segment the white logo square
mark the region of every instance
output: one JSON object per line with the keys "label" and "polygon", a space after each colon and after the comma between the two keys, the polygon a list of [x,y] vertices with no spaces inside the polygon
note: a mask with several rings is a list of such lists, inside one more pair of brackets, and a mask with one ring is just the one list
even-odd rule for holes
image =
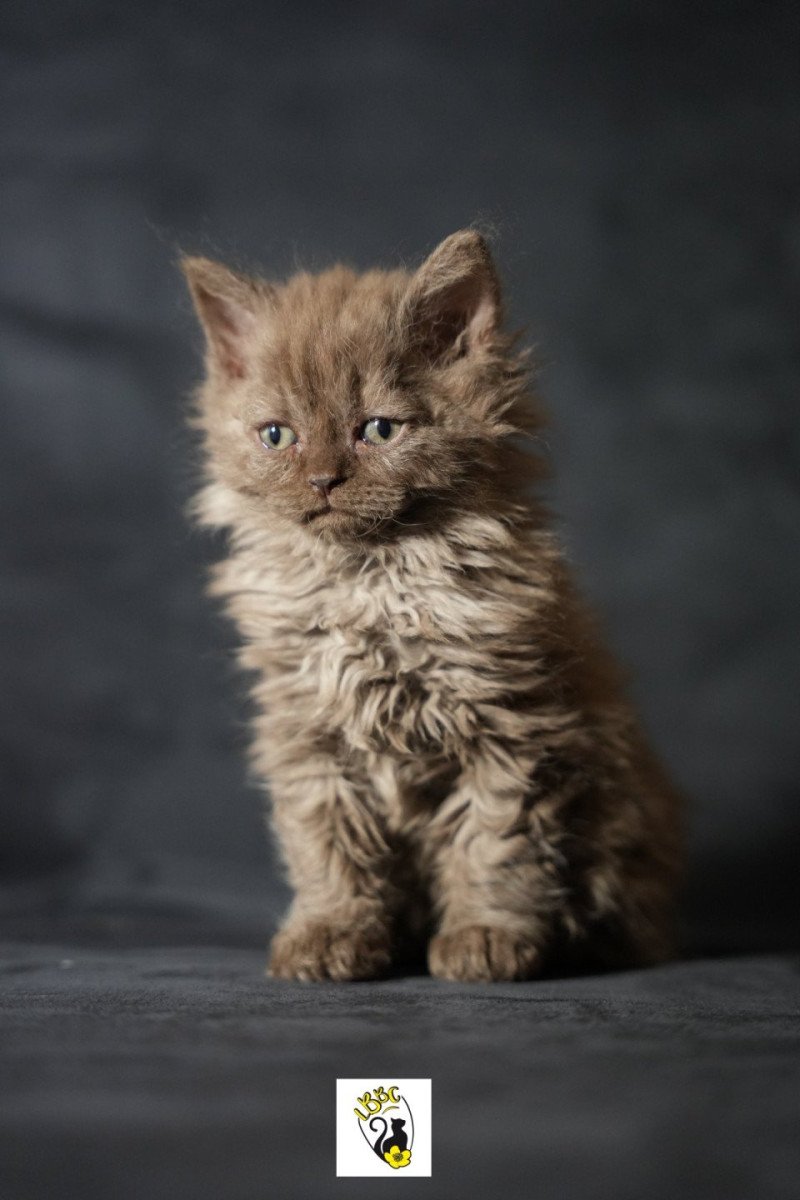
{"label": "white logo square", "polygon": [[430,1177],[432,1173],[431,1112],[431,1079],[400,1079],[388,1076],[380,1080],[376,1077],[359,1079],[336,1079],[336,1176],[341,1177]]}

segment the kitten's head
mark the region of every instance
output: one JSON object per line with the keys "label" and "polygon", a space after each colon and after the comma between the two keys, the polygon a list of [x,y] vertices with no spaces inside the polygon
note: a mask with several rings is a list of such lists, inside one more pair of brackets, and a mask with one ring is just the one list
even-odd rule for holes
{"label": "kitten's head", "polygon": [[236,511],[292,522],[300,529],[340,539],[386,534],[431,520],[432,513],[486,507],[490,497],[508,486],[508,435],[529,424],[521,359],[511,353],[511,339],[502,332],[499,283],[486,243],[478,233],[468,229],[446,239],[415,273],[374,271],[359,275],[340,266],[315,276],[301,272],[280,286],[249,278],[204,258],[185,258],[182,264],[207,341],[206,380],[199,394],[198,421],[205,434],[212,483],[205,502],[207,520],[234,524]]}

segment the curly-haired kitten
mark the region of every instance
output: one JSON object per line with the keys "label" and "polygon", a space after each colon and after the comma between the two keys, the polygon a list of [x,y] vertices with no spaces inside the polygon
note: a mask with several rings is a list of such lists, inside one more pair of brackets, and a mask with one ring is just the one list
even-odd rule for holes
{"label": "curly-haired kitten", "polygon": [[614,965],[652,962],[668,954],[671,898],[679,855],[675,798],[621,691],[616,672],[576,596],[543,511],[527,494],[538,467],[519,435],[534,432],[540,422],[528,390],[524,360],[503,330],[498,279],[484,239],[467,229],[446,239],[416,272],[374,270],[361,275],[339,266],[318,275],[302,273],[279,285],[244,276],[203,258],[182,261],[207,342],[207,377],[198,394],[197,418],[206,440],[208,481],[197,502],[202,521],[230,531],[230,557],[216,569],[214,586],[243,633],[241,662],[255,673],[255,766],[269,785],[274,822],[296,897],[271,947],[271,974],[307,980],[368,978],[384,973],[403,946],[425,946],[432,974],[458,980],[514,980],[579,963]]}

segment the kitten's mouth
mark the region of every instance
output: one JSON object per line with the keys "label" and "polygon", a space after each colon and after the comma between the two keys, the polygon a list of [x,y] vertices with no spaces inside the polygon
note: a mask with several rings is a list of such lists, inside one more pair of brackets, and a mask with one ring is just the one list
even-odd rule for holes
{"label": "kitten's mouth", "polygon": [[300,519],[302,525],[323,528],[330,531],[331,535],[340,536],[351,534],[360,529],[377,528],[380,522],[376,523],[374,515],[368,515],[353,509],[334,504],[328,503],[307,511]]}
{"label": "kitten's mouth", "polygon": [[320,517],[328,515],[333,513],[344,514],[346,511],[338,507],[334,507],[329,502],[318,508],[306,513],[303,519],[306,522],[311,522]]}

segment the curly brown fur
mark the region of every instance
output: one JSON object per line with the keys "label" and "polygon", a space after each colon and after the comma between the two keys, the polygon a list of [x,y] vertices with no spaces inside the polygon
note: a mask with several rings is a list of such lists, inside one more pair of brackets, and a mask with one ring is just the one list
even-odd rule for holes
{"label": "curly brown fur", "polygon": [[[195,257],[182,263],[207,340],[206,375],[195,410],[207,452],[207,481],[195,508],[203,523],[229,530],[231,555],[217,568],[213,585],[244,635],[240,661],[255,674],[254,765],[271,792],[273,821],[296,897],[272,948],[272,975],[310,980],[367,978],[387,971],[402,938],[427,942],[430,971],[446,979],[518,979],[575,962],[614,966],[658,961],[670,952],[672,898],[680,854],[677,801],[626,700],[617,674],[573,588],[544,511],[526,491],[541,469],[522,444],[542,423],[529,389],[526,362],[502,328],[498,279],[484,239],[469,229],[449,237],[417,271],[355,273],[342,267],[272,285]],[[379,446],[363,441],[364,422],[377,416],[397,421],[397,436]],[[290,429],[299,440],[277,451],[264,445],[258,431],[272,422]]]}

